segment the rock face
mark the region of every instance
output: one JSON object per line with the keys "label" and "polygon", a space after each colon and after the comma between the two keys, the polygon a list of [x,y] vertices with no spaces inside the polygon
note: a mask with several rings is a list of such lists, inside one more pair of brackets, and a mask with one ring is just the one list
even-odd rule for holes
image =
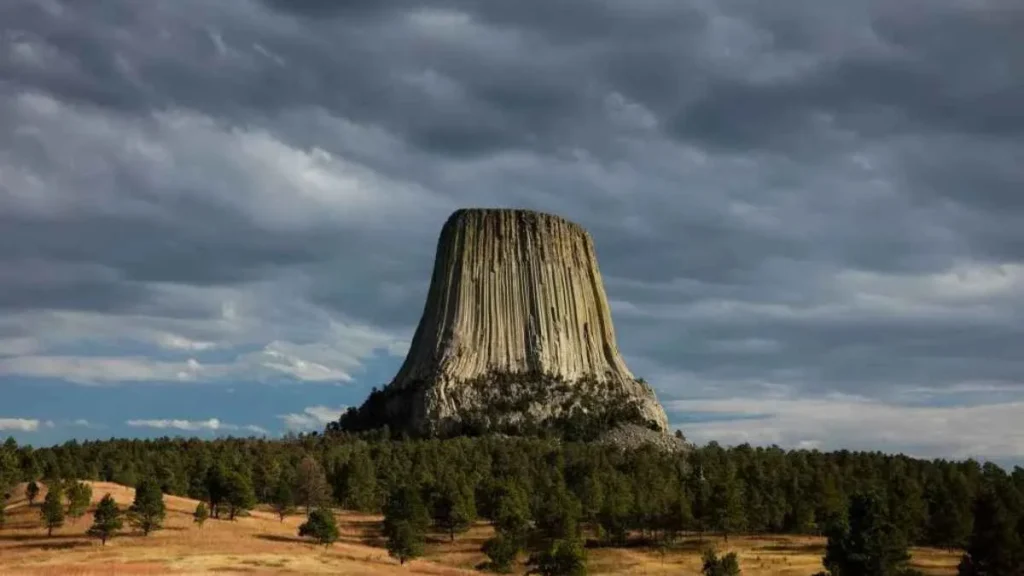
{"label": "rock face", "polygon": [[437,436],[476,431],[525,432],[535,428],[562,427],[580,434],[625,423],[638,424],[664,433],[668,421],[651,388],[630,373],[619,352],[591,237],[582,227],[557,216],[530,211],[500,209],[463,209],[451,214],[440,234],[428,299],[405,361],[389,387],[375,392],[362,408],[344,415],[340,426],[356,430],[383,421],[396,428]]}

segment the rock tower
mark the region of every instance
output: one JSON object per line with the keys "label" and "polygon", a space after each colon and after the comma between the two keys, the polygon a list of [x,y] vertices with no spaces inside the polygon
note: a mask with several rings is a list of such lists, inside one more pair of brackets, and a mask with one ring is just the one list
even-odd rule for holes
{"label": "rock tower", "polygon": [[342,429],[368,429],[387,424],[393,429],[440,436],[489,431],[521,434],[549,427],[576,437],[591,436],[621,424],[639,425],[662,433],[668,431],[667,419],[650,386],[632,375],[618,351],[610,312],[590,234],[579,225],[550,214],[515,209],[461,209],[449,216],[440,234],[427,301],[405,361],[389,386],[374,392],[360,410],[352,409],[339,421]]}

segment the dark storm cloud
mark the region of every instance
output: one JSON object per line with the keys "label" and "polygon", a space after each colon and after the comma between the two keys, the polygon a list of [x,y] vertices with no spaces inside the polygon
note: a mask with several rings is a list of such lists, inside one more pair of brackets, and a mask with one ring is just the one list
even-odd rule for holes
{"label": "dark storm cloud", "polygon": [[[270,282],[261,305],[273,316],[296,301],[404,335],[420,317],[438,230],[449,210],[466,205],[511,205],[554,211],[579,221],[591,230],[616,313],[617,332],[631,363],[716,381],[773,380],[807,393],[840,390],[883,396],[897,386],[950,386],[969,381],[1019,383],[1024,367],[1013,355],[1024,343],[1020,264],[1024,256],[1024,113],[1018,103],[1024,99],[1024,10],[1009,2],[696,2],[470,2],[185,1],[161,3],[8,2],[1,5],[0,121],[19,130],[0,134],[0,165],[25,172],[0,181],[0,264],[14,279],[0,297],[4,308],[178,314],[157,284],[214,290]],[[683,383],[655,382],[669,398],[686,394]],[[359,175],[353,193],[345,187],[357,167],[386,181]],[[305,195],[325,181],[329,193]],[[60,192],[37,199],[32,188]]]}

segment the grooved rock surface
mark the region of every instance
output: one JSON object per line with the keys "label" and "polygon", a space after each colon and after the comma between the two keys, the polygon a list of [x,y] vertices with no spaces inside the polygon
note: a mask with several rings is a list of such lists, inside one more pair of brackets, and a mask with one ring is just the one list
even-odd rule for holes
{"label": "grooved rock surface", "polygon": [[611,316],[590,235],[582,227],[557,216],[525,210],[495,209],[465,209],[454,212],[443,226],[438,243],[433,274],[424,311],[404,363],[385,393],[386,414],[407,420],[405,428],[433,432],[472,420],[488,429],[565,417],[573,412],[593,414],[633,407],[631,419],[653,429],[667,431],[667,419],[650,386],[632,376],[617,348]]}

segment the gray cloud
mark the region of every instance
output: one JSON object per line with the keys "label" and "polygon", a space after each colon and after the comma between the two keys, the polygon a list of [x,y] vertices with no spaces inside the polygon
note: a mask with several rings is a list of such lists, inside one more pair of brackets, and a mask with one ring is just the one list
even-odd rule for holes
{"label": "gray cloud", "polygon": [[[459,0],[429,3],[276,1],[87,4],[9,1],[0,10],[7,28],[0,40],[0,137],[0,305],[13,313],[0,326],[6,340],[34,343],[30,352],[8,366],[45,366],[39,358],[124,337],[167,352],[166,342],[210,342],[211,346],[169,348],[235,358],[224,373],[262,378],[268,361],[254,351],[288,351],[287,374],[304,379],[313,365],[348,375],[370,354],[406,340],[422,309],[437,231],[450,209],[470,205],[520,206],[558,212],[591,229],[615,307],[617,332],[631,364],[669,399],[778,391],[801,397],[841,391],[894,402],[902,389],[992,385],[1017,390],[1021,383],[1024,234],[1024,114],[1017,103],[1024,97],[1024,10],[1008,2],[858,0],[840,5],[811,2],[601,2],[561,0],[540,6]],[[131,364],[132,372],[157,377],[188,358],[158,359],[150,367]]]}

